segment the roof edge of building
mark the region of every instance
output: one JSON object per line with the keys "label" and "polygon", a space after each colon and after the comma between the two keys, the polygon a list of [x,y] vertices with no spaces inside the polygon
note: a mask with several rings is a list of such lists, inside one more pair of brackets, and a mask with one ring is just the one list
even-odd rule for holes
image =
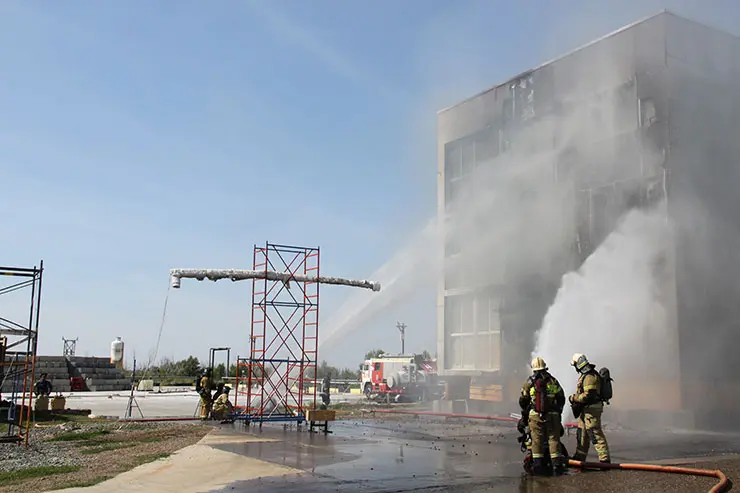
{"label": "roof edge of building", "polygon": [[575,48],[563,54],[539,64],[533,68],[524,71],[498,84],[492,86],[458,102],[437,111],[437,115],[441,114],[464,104],[470,101],[496,89],[521,78],[537,70],[547,66],[583,50],[591,46],[652,19],[664,15],[670,15],[684,19],[693,22],[697,22],[676,14],[667,8],[660,11],[627,24],[613,31]]}

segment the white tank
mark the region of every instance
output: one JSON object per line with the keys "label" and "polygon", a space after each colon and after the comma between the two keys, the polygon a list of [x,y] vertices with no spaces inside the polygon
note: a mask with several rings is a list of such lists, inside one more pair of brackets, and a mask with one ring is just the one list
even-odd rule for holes
{"label": "white tank", "polygon": [[122,362],[124,354],[124,344],[120,337],[117,337],[116,340],[112,341],[111,345],[110,354],[110,363],[116,364]]}

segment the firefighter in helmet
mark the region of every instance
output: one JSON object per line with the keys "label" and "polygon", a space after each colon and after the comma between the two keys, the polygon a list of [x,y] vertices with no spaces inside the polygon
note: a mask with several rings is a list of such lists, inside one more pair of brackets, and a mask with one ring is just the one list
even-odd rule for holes
{"label": "firefighter in helmet", "polygon": [[197,390],[200,396],[200,415],[201,419],[205,420],[209,418],[212,404],[211,389],[212,385],[211,376],[211,369],[205,369],[202,374],[202,378],[198,381]]}
{"label": "firefighter in helmet", "polygon": [[519,402],[522,413],[522,420],[527,419],[531,437],[531,444],[534,474],[546,474],[545,445],[545,439],[548,445],[551,462],[557,474],[563,473],[567,458],[561,455],[560,437],[562,428],[561,415],[565,402],[564,391],[556,378],[549,373],[545,361],[540,357],[535,357],[531,362],[532,374],[523,385]]}
{"label": "firefighter in helmet", "polygon": [[601,463],[611,463],[607,439],[602,428],[601,421],[604,405],[601,394],[601,379],[593,364],[589,362],[585,354],[575,353],[572,358],[571,364],[579,375],[576,392],[568,398],[578,422],[577,437],[577,448],[572,460],[585,461],[589,450],[589,442],[592,441]]}

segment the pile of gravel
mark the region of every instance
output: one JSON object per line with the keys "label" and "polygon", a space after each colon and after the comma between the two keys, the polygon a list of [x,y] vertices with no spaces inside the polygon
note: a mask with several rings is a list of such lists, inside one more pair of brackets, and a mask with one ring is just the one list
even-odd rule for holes
{"label": "pile of gravel", "polygon": [[0,472],[6,472],[29,468],[48,466],[66,466],[81,465],[80,461],[73,456],[63,442],[57,442],[43,441],[47,437],[60,431],[58,430],[31,430],[27,449],[24,444],[5,443],[0,445]]}
{"label": "pile of gravel", "polygon": [[31,429],[28,448],[23,444],[6,443],[0,445],[0,472],[6,472],[29,468],[48,466],[68,466],[83,465],[87,462],[94,461],[95,456],[80,457],[76,451],[77,447],[73,446],[70,442],[57,442],[48,440],[61,433],[93,432],[101,430],[118,431],[133,431],[139,429],[159,430],[178,426],[177,422],[162,422],[141,424],[121,422],[103,423],[93,423],[76,422]]}

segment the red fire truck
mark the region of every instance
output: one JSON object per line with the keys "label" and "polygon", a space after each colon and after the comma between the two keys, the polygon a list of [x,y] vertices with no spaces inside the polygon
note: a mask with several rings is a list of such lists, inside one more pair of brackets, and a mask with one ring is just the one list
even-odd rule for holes
{"label": "red fire truck", "polygon": [[405,400],[428,400],[440,393],[440,387],[437,381],[437,369],[435,360],[422,360],[418,355],[381,355],[381,356],[364,361],[361,377],[363,393],[369,398],[390,398],[397,402]]}

